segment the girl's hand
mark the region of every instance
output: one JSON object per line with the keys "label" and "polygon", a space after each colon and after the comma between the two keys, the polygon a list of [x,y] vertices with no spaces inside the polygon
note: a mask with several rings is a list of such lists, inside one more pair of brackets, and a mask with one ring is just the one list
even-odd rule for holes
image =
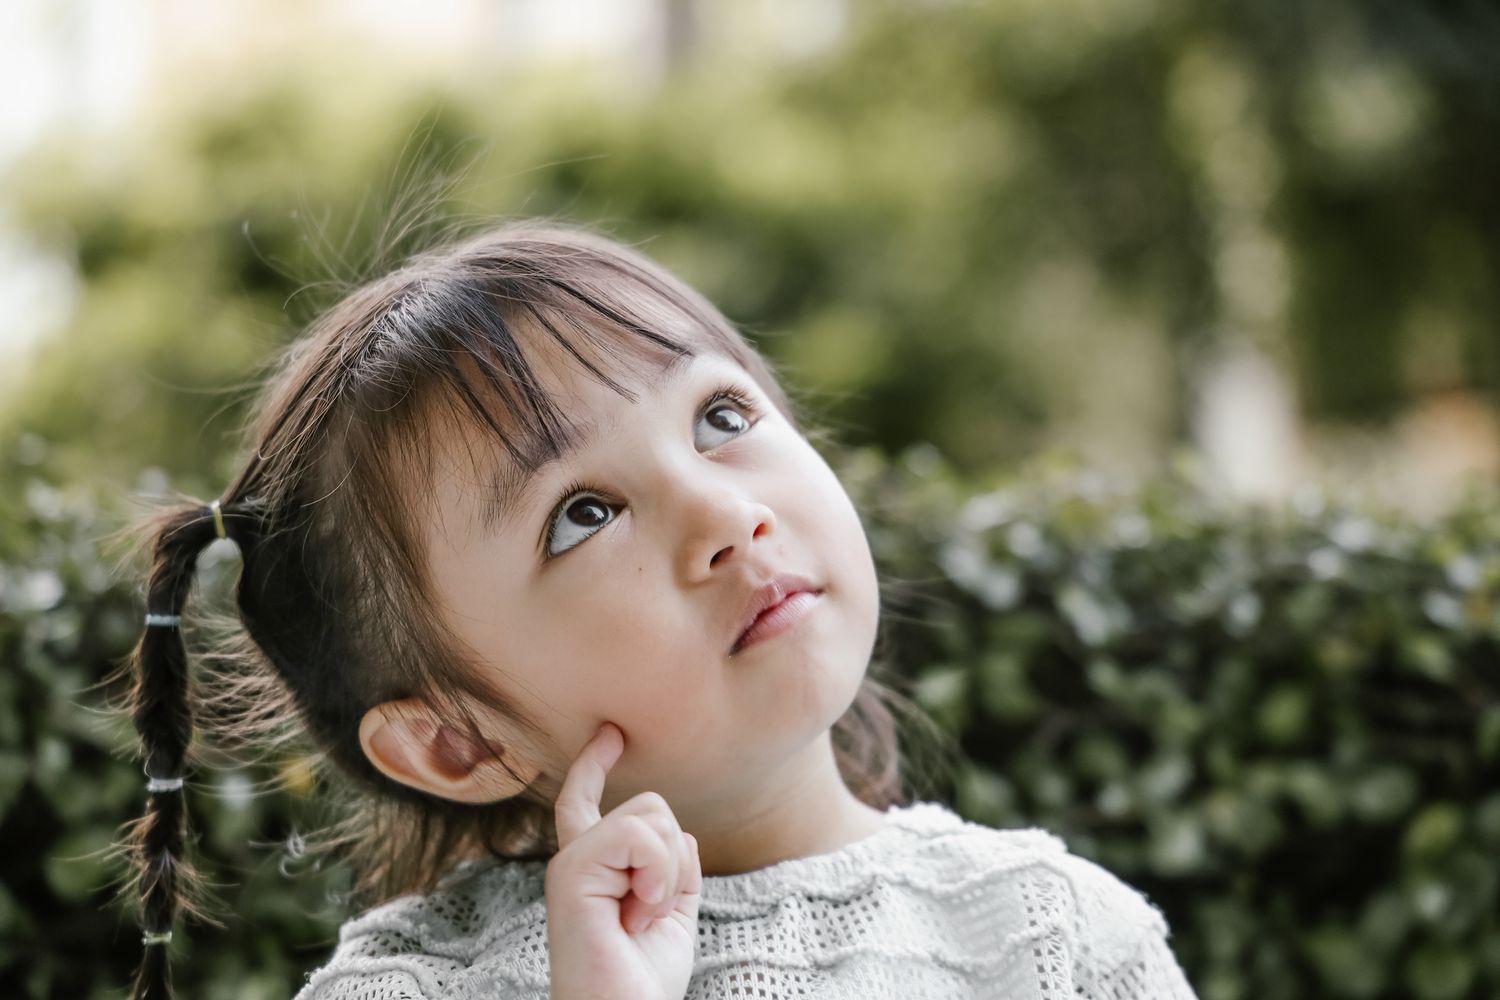
{"label": "girl's hand", "polygon": [[547,864],[545,880],[551,991],[553,1000],[680,1000],[685,995],[694,960],[702,878],[696,840],[681,829],[663,796],[646,791],[623,803],[601,819],[599,805],[608,772],[623,751],[624,736],[615,725],[606,722],[584,748],[566,776],[555,806],[559,850]]}

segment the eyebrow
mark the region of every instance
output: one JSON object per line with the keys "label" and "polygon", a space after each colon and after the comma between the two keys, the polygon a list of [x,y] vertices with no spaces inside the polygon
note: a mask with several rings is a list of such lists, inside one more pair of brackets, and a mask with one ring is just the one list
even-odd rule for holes
{"label": "eyebrow", "polygon": [[[565,432],[559,449],[537,459],[529,471],[501,456],[490,466],[478,512],[478,523],[487,530],[529,505],[545,470],[576,454],[595,438],[599,429],[598,422],[583,418],[575,423],[576,433]],[[674,357],[662,366],[657,377],[652,380],[658,387],[665,388],[684,380],[696,361],[708,359],[705,355],[680,354]],[[607,427],[614,428],[617,418],[605,421]]]}

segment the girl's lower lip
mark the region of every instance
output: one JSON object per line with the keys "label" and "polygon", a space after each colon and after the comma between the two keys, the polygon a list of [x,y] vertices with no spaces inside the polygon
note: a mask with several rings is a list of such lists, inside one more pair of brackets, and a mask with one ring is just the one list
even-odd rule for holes
{"label": "girl's lower lip", "polygon": [[751,645],[786,631],[805,618],[821,601],[822,591],[802,591],[790,595],[764,612],[744,635],[731,651],[731,656]]}

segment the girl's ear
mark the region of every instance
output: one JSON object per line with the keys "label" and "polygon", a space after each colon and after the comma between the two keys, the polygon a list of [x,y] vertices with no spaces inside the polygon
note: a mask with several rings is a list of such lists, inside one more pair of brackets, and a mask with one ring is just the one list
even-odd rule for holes
{"label": "girl's ear", "polygon": [[477,804],[498,801],[519,793],[541,770],[529,761],[507,757],[508,764],[527,781],[518,783],[488,749],[457,728],[442,723],[422,699],[410,698],[382,703],[370,709],[361,720],[359,739],[365,754],[375,767],[393,780],[446,799]]}

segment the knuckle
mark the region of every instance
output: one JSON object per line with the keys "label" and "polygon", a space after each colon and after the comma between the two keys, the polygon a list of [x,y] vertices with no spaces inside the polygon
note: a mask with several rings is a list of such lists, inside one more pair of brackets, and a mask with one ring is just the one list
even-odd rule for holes
{"label": "knuckle", "polygon": [[654,839],[653,835],[657,832],[649,821],[642,816],[631,814],[620,817],[620,824],[625,832],[634,839],[648,841]]}
{"label": "knuckle", "polygon": [[665,798],[658,792],[649,790],[639,794],[636,798],[640,804],[654,810],[670,812],[670,808]]}
{"label": "knuckle", "polygon": [[664,816],[660,814],[652,814],[642,817],[655,832],[669,847],[675,838],[675,820],[670,816]]}

